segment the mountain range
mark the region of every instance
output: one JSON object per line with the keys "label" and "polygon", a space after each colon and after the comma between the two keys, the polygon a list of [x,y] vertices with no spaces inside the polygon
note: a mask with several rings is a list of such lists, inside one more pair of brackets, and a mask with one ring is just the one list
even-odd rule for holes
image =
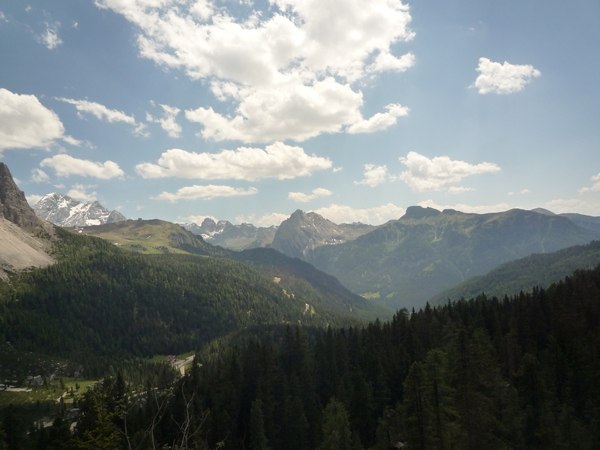
{"label": "mountain range", "polygon": [[[241,329],[259,325],[303,324],[308,326],[357,325],[366,318],[391,317],[393,312],[350,292],[333,277],[317,270],[310,264],[284,255],[273,249],[253,249],[236,252],[212,245],[176,224],[159,220],[129,220],[77,228],[57,227],[35,216],[7,169],[0,179],[1,210],[10,220],[2,218],[0,225],[0,255],[11,268],[0,281],[0,305],[2,309],[0,336],[18,349],[73,358],[92,366],[98,357],[113,358],[184,352]],[[37,269],[28,270],[15,264],[25,246],[37,249],[47,260],[36,263]],[[20,248],[5,246],[5,241]]]}
{"label": "mountain range", "polygon": [[210,218],[205,218],[201,224],[191,223],[185,223],[180,225],[194,234],[201,236],[207,242],[233,250],[240,250],[259,247],[268,247],[272,242],[277,230],[278,226],[264,227],[257,227],[248,223],[244,223],[237,225],[233,225],[229,221],[221,220],[216,222]]}
{"label": "mountain range", "polygon": [[50,193],[41,198],[35,205],[33,209],[37,216],[53,224],[64,227],[82,227],[122,221],[127,220],[125,216],[116,210],[110,211],[103,206],[97,201],[90,203],[84,203],[76,200],[66,195],[58,193]]}
{"label": "mountain range", "polygon": [[402,218],[383,225],[371,232],[343,244],[317,247],[309,260],[316,268],[335,276],[347,287],[354,292],[379,301],[394,308],[423,306],[430,298],[470,277],[483,274],[503,263],[521,258],[534,253],[547,253],[576,245],[585,244],[600,237],[599,233],[579,226],[566,217],[516,209],[498,213],[482,214],[469,214],[451,210],[439,211],[431,208],[409,207]]}
{"label": "mountain range", "polygon": [[[443,211],[415,206],[409,207],[403,217],[379,226],[360,224],[336,224],[315,213],[298,210],[276,227],[256,227],[251,224],[234,225],[227,221],[205,218],[201,225],[193,223],[177,225],[159,221],[163,225],[153,228],[151,221],[116,222],[106,227],[87,227],[86,234],[96,234],[128,249],[149,253],[180,252],[201,253],[206,251],[203,246],[210,244],[237,251],[258,248],[272,248],[290,257],[299,259],[336,278],[351,291],[393,309],[404,307],[419,307],[454,286],[474,276],[481,276],[502,264],[537,253],[550,253],[572,246],[585,244],[600,237],[600,218],[576,214],[555,214],[542,208],[530,211],[516,209],[490,214],[470,214],[448,209]],[[73,221],[84,205],[67,208],[68,198],[52,193],[37,204],[49,206],[45,209],[46,217],[64,217]],[[192,233],[184,237],[180,232],[181,226]],[[189,236],[201,236],[202,245]],[[106,209],[102,216],[108,221],[110,215]],[[88,214],[87,224],[97,219]],[[180,242],[173,242],[173,236],[179,236]]]}
{"label": "mountain range", "polygon": [[[229,448],[255,447],[255,441],[245,439],[248,422],[251,437],[262,436],[259,448],[266,448],[267,431],[271,448],[289,448],[312,429],[312,448],[340,448],[337,441],[320,438],[320,430],[339,422],[361,448],[400,448],[406,439],[411,449],[426,441],[413,431],[434,429],[434,411],[437,399],[452,430],[467,430],[477,420],[475,448],[551,448],[552,430],[565,430],[559,441],[588,449],[599,447],[587,436],[597,436],[597,370],[600,269],[580,270],[547,288],[489,301],[484,297],[550,283],[553,278],[600,262],[600,240],[577,246],[598,236],[595,217],[517,210],[488,214],[471,214],[411,206],[401,218],[373,228],[361,224],[337,225],[316,214],[297,211],[276,229],[270,247],[234,251],[211,244],[177,224],[159,220],[129,220],[82,227],[60,228],[35,216],[6,168],[0,165],[0,254],[11,265],[0,284],[0,385],[24,386],[28,377],[45,383],[16,397],[3,394],[3,400],[29,402],[6,407],[0,432],[0,448],[21,448],[24,441],[36,442],[27,448],[64,448],[67,441],[79,448],[98,448],[96,438],[105,428],[113,430],[107,448],[117,448],[120,436],[108,410],[125,405],[123,419],[134,438],[129,442],[177,442],[166,432],[186,428],[187,410],[199,415],[212,449],[229,439]],[[478,298],[411,312],[400,310],[388,321],[392,312],[380,303],[411,307],[434,291],[443,299],[466,295]],[[179,377],[166,365],[149,362],[195,350],[188,376]],[[20,249],[6,251],[9,245],[28,246],[49,258],[35,267],[16,267]],[[13,426],[24,411],[31,411],[30,424],[47,415],[56,401],[57,417],[48,432],[33,426]],[[63,377],[82,373],[103,380],[84,394],[79,385]],[[79,414],[73,433],[62,418],[69,399]],[[211,223],[213,236],[223,234],[228,224]],[[468,433],[447,432],[458,446]],[[455,281],[486,272],[457,285]],[[530,431],[529,423],[545,424]],[[439,294],[445,285],[455,287]]]}

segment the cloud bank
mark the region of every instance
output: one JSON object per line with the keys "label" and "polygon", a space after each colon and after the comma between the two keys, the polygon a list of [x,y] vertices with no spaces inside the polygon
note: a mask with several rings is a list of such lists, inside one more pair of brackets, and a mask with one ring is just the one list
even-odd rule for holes
{"label": "cloud bank", "polygon": [[320,134],[346,131],[351,133],[372,132],[384,129],[394,124],[397,117],[407,114],[409,110],[399,105],[388,105],[387,111],[366,119],[362,115],[363,95],[356,85],[383,72],[403,72],[415,63],[411,52],[397,57],[391,50],[393,44],[410,41],[415,35],[409,28],[411,18],[408,6],[397,0],[270,0],[268,9],[256,11],[205,0],[190,2],[174,0],[96,0],[96,5],[122,15],[137,27],[140,55],[163,67],[184,70],[190,78],[206,82],[217,99],[234,107],[231,115],[207,106],[185,111],[186,118],[203,126],[201,134],[205,139],[220,140],[233,139],[248,143],[291,139],[301,141]]}
{"label": "cloud bank", "polygon": [[48,148],[58,140],[62,140],[73,145],[79,145],[80,142],[65,134],[65,129],[57,114],[44,106],[39,101],[34,95],[22,95],[13,93],[0,87],[0,152],[5,149]]}
{"label": "cloud bank", "polygon": [[289,192],[288,199],[298,202],[302,202],[305,203],[310,201],[316,198],[329,196],[332,195],[332,192],[326,189],[322,188],[317,188],[313,190],[311,194],[306,194],[299,192]]}
{"label": "cloud bank", "polygon": [[257,148],[241,147],[236,150],[223,150],[218,154],[189,152],[179,149],[172,149],[164,152],[158,160],[158,164],[144,163],[136,165],[136,171],[144,178],[158,178],[173,177],[195,179],[231,179],[253,181],[263,178],[289,179],[309,175],[315,171],[331,168],[332,164],[328,158],[307,155],[302,148],[278,142],[268,146],[264,150]]}
{"label": "cloud bank", "polygon": [[333,204],[313,211],[337,224],[359,222],[376,225],[392,220],[398,219],[406,213],[404,208],[403,208],[390,203],[376,207],[360,209],[344,205]]}
{"label": "cloud bank", "polygon": [[466,162],[457,160],[452,160],[446,156],[435,157],[430,159],[415,152],[409,152],[407,156],[400,158],[401,163],[407,166],[408,170],[400,174],[400,178],[415,192],[439,191],[448,189],[450,193],[458,193],[463,192],[467,189],[455,188],[451,187],[461,182],[464,177],[477,174],[500,172],[501,168],[495,164],[486,162],[475,165],[470,164]]}
{"label": "cloud bank", "polygon": [[89,177],[93,177],[101,179],[108,179],[125,176],[123,170],[114,161],[107,161],[103,163],[99,162],[93,162],[88,160],[78,159],[65,154],[59,154],[41,161],[40,166],[52,168],[58,177],[67,177],[74,175]]}
{"label": "cloud bank", "polygon": [[184,199],[186,200],[203,199],[209,200],[218,197],[228,197],[254,195],[259,191],[252,187],[245,190],[242,188],[235,188],[230,186],[218,185],[210,185],[204,186],[194,185],[179,189],[174,193],[164,192],[153,198],[159,200],[167,200],[173,202]]}
{"label": "cloud bank", "polygon": [[425,207],[423,208],[430,207],[442,211],[445,209],[451,209],[467,213],[483,214],[488,213],[507,211],[510,207],[508,204],[504,203],[493,205],[481,205],[473,206],[461,203],[453,205],[440,205],[430,199],[430,200],[423,201],[418,203],[418,206]]}

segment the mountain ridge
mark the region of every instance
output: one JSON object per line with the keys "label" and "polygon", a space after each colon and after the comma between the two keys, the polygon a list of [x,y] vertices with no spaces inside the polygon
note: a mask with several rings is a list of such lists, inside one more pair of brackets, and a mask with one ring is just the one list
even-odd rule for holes
{"label": "mountain ridge", "polygon": [[585,244],[598,237],[594,232],[581,228],[565,217],[515,209],[498,213],[474,214],[450,210],[439,211],[431,208],[417,207],[408,207],[406,215],[396,221],[391,221],[356,239],[336,246],[326,246],[315,249],[311,262],[319,269],[337,277],[343,284],[355,293],[376,298],[387,306],[402,307],[421,306],[433,296],[471,276],[483,274],[502,263],[510,261],[535,253],[551,252],[574,245]]}
{"label": "mountain ridge", "polygon": [[570,275],[577,270],[591,270],[600,264],[600,241],[595,240],[586,245],[579,245],[544,254],[532,254],[520,259],[502,264],[483,275],[469,278],[455,286],[438,294],[429,300],[430,305],[434,305],[463,298],[474,298],[483,293],[489,297],[499,297],[517,295],[520,291],[529,292],[533,287],[546,288],[553,283]]}
{"label": "mountain ridge", "polygon": [[40,224],[35,214],[27,202],[25,195],[17,186],[6,164],[0,162],[0,216],[22,228],[31,228]]}
{"label": "mountain ridge", "polygon": [[228,221],[224,220],[215,221],[210,218],[205,218],[201,225],[194,223],[185,223],[180,225],[195,234],[201,236],[207,242],[233,250],[241,250],[258,247],[269,247],[277,230],[277,226],[265,227],[257,227],[249,223],[245,223],[234,225]]}
{"label": "mountain ridge", "polygon": [[37,202],[33,209],[36,215],[41,218],[56,225],[66,227],[81,227],[111,223],[127,220],[125,216],[116,210],[110,211],[103,206],[96,200],[90,203],[85,203],[74,199],[69,196],[54,192],[46,195]]}
{"label": "mountain ridge", "polygon": [[50,254],[51,246],[54,236],[53,226],[38,218],[27,202],[24,194],[17,186],[8,167],[0,161],[0,280],[9,281],[9,274],[14,274],[33,267],[42,267],[52,264],[54,260]]}

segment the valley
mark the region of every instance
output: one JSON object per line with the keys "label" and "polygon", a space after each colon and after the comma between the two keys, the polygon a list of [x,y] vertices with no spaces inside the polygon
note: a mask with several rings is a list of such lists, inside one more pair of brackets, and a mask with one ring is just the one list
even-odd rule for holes
{"label": "valley", "polygon": [[[492,214],[471,214],[410,206],[403,217],[376,227],[360,224],[336,224],[313,212],[297,211],[259,240],[260,227],[204,220],[203,234],[193,227],[160,220],[120,220],[93,225],[61,227],[33,217],[13,179],[5,176],[0,183],[10,202],[3,200],[0,221],[0,251],[4,272],[0,285],[0,354],[0,443],[20,442],[27,448],[88,448],[102,438],[106,448],[155,448],[153,442],[174,443],[171,448],[258,448],[257,439],[279,449],[341,448],[332,436],[346,432],[348,448],[390,449],[402,444],[414,449],[425,438],[453,447],[470,435],[477,448],[553,448],[553,441],[595,449],[598,413],[594,387],[600,312],[600,251],[596,217],[557,215],[544,211],[511,210]],[[536,394],[537,410],[530,410],[532,391]],[[214,245],[218,236],[229,236],[222,246]],[[61,214],[74,218],[67,208]]]}

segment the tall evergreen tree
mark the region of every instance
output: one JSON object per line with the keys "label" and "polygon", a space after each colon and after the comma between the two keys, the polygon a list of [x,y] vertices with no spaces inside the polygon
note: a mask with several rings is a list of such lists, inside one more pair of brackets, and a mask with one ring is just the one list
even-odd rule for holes
{"label": "tall evergreen tree", "polygon": [[271,450],[268,446],[268,440],[265,434],[261,400],[255,400],[252,404],[250,420],[250,450]]}
{"label": "tall evergreen tree", "polygon": [[353,450],[352,435],[348,415],[343,403],[332,397],[324,411],[323,436],[323,442],[321,443],[320,450]]}

